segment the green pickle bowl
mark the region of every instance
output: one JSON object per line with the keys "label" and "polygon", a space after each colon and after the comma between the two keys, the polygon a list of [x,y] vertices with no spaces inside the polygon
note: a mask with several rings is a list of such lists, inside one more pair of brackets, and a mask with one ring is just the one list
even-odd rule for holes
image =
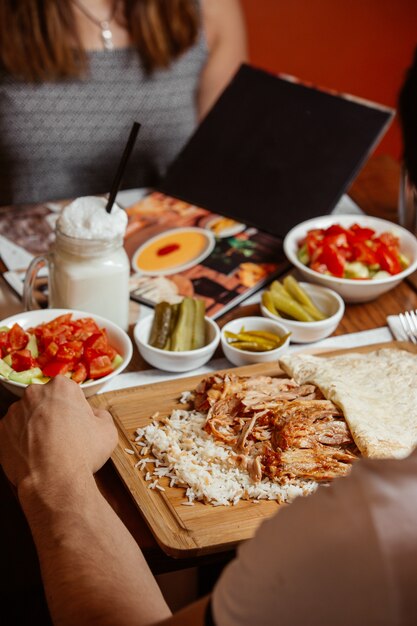
{"label": "green pickle bowl", "polygon": [[317,321],[300,321],[279,317],[266,308],[262,302],[260,306],[262,315],[266,318],[280,322],[291,334],[291,341],[294,343],[309,343],[321,340],[331,335],[336,329],[344,315],[345,307],[344,301],[340,295],[331,289],[322,286],[304,282],[299,282],[300,285],[320,311],[327,316],[325,319]]}
{"label": "green pickle bowl", "polygon": [[149,344],[150,335],[153,322],[154,314],[150,314],[135,325],[133,334],[139,353],[146,362],[155,368],[165,371],[172,372],[183,372],[197,369],[205,364],[212,358],[220,340],[220,330],[217,324],[210,317],[205,317],[205,331],[206,343],[203,347],[192,350],[178,351],[172,351],[154,347]]}
{"label": "green pickle bowl", "polygon": [[[227,359],[236,366],[242,366],[257,363],[263,363],[277,360],[287,350],[290,343],[290,336],[288,336],[288,331],[282,323],[271,319],[267,319],[259,316],[246,317],[238,318],[227,323],[221,330],[221,343],[223,351]],[[271,333],[280,337],[286,337],[282,344],[274,349],[259,351],[254,351],[246,350],[234,347],[227,335],[231,333],[237,334],[241,333],[242,329],[247,332],[256,331]]]}

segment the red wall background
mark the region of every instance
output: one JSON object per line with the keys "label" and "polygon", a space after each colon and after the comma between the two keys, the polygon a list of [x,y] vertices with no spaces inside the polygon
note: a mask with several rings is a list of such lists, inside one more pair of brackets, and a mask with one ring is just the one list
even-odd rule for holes
{"label": "red wall background", "polygon": [[[417,0],[240,0],[245,14],[248,33],[251,64],[273,72],[287,73],[319,86],[353,94],[395,108],[399,90],[417,44]],[[380,154],[389,154],[399,160],[402,152],[401,132],[396,119],[376,150]]]}

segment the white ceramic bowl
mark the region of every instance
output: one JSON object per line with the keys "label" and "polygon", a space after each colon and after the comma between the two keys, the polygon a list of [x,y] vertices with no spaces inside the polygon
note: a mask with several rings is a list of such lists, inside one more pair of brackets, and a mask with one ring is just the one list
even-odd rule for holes
{"label": "white ceramic bowl", "polygon": [[278,317],[271,312],[261,303],[261,311],[263,316],[280,322],[287,330],[291,332],[291,341],[298,343],[307,343],[317,341],[329,336],[334,332],[343,316],[345,308],[344,302],[340,295],[334,291],[325,287],[304,282],[300,282],[301,286],[317,307],[327,316],[325,320],[310,322],[305,322],[286,319]]}
{"label": "white ceramic bowl", "polygon": [[211,319],[206,316],[205,321],[207,344],[201,348],[187,351],[169,351],[153,347],[148,343],[154,315],[150,315],[137,323],[134,329],[134,338],[140,354],[152,366],[162,370],[173,372],[183,372],[197,369],[209,361],[213,355],[219,343],[220,337],[220,330],[217,324]]}
{"label": "white ceramic bowl", "polygon": [[[396,286],[407,276],[417,269],[417,238],[405,229],[389,221],[374,217],[363,215],[348,215],[330,215],[314,218],[301,223],[289,231],[283,242],[284,251],[287,257],[305,279],[328,287],[340,294],[346,302],[364,302],[372,300]],[[384,232],[392,232],[400,238],[400,250],[410,261],[410,266],[398,274],[385,278],[360,280],[340,278],[325,274],[321,274],[307,267],[297,259],[298,242],[306,236],[308,230],[316,228],[326,228],[333,224],[339,224],[343,227],[348,227],[357,222],[361,227],[369,227],[375,230],[377,234]]]}
{"label": "white ceramic bowl", "polygon": [[[11,327],[16,322],[24,329],[36,326],[43,323],[49,322],[61,315],[72,313],[74,320],[86,317],[93,318],[100,328],[105,328],[108,334],[109,342],[123,358],[123,362],[111,373],[99,379],[80,384],[86,398],[95,394],[103,387],[105,383],[112,379],[124,370],[129,363],[131,359],[133,351],[132,343],[127,333],[114,323],[100,316],[86,312],[76,310],[60,309],[41,309],[39,310],[26,311],[4,319],[0,322],[0,326],[6,326]],[[17,396],[21,397],[27,385],[21,383],[7,380],[0,376],[0,383]]]}
{"label": "white ceramic bowl", "polygon": [[261,352],[253,352],[239,349],[234,347],[225,336],[225,332],[228,331],[235,333],[239,333],[243,326],[246,331],[255,330],[266,331],[282,336],[287,334],[288,330],[280,322],[270,319],[255,316],[251,317],[244,317],[233,320],[224,325],[221,331],[221,345],[226,358],[236,366],[242,366],[255,363],[261,363],[275,361],[286,351],[290,343],[290,337],[288,337],[280,347],[272,350]]}

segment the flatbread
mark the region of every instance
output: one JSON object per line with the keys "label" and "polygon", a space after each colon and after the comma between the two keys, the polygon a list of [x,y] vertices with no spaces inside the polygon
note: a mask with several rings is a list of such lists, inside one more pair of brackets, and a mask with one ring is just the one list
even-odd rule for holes
{"label": "flatbread", "polygon": [[300,384],[312,383],[318,386],[326,398],[332,401],[341,408],[354,440],[363,456],[380,458],[389,457],[401,458],[407,456],[417,444],[417,356],[403,350],[386,348],[366,353],[353,353],[332,357],[320,357],[309,355],[285,355],[280,361],[281,367]]}

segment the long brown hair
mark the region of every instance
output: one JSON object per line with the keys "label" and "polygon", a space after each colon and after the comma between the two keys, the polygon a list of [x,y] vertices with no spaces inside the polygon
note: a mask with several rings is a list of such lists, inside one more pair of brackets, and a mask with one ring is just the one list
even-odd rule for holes
{"label": "long brown hair", "polygon": [[[0,0],[0,65],[9,75],[33,82],[80,76],[87,67],[87,58],[77,32],[72,3],[68,0]],[[123,4],[122,19],[130,35],[132,43],[137,49],[146,71],[150,72],[157,68],[169,66],[171,62],[195,42],[199,28],[199,14],[196,0],[119,0]]]}

